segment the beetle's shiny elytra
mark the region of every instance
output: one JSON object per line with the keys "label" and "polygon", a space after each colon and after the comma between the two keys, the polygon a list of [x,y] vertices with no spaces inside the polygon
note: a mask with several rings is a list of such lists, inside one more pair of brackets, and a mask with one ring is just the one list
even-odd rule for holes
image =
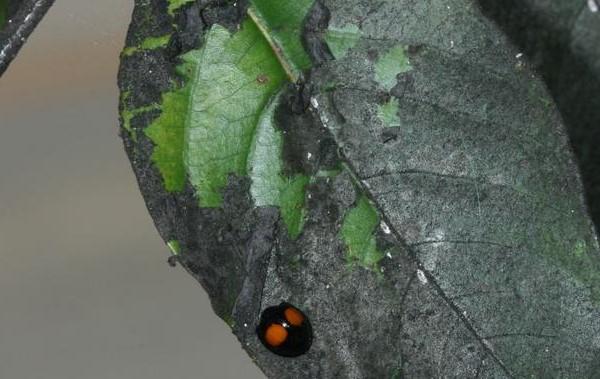
{"label": "beetle's shiny elytra", "polygon": [[312,327],[306,315],[297,308],[283,301],[280,305],[267,308],[262,312],[260,322],[256,330],[260,340],[267,349],[276,354],[287,357],[295,357],[307,352],[312,344]]}

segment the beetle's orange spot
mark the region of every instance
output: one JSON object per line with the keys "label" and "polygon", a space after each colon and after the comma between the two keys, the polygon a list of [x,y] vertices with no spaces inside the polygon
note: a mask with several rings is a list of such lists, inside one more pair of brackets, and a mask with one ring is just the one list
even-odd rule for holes
{"label": "beetle's orange spot", "polygon": [[298,310],[294,308],[290,307],[289,307],[284,310],[284,315],[286,319],[291,325],[296,326],[301,326],[304,321],[304,317],[302,313]]}
{"label": "beetle's orange spot", "polygon": [[267,327],[265,334],[265,341],[271,346],[276,347],[282,344],[287,339],[288,333],[286,329],[282,325],[276,324],[272,324]]}

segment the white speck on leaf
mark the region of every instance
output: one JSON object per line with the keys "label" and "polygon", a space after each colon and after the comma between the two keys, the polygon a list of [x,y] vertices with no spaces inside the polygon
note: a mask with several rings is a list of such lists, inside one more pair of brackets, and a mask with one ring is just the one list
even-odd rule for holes
{"label": "white speck on leaf", "polygon": [[385,234],[391,234],[391,231],[388,225],[383,221],[381,221],[380,226],[382,230]]}
{"label": "white speck on leaf", "polygon": [[524,53],[519,53],[514,56],[518,59],[522,58],[523,54]]}
{"label": "white speck on leaf", "polygon": [[310,102],[313,108],[317,109],[319,106],[319,104],[316,98],[315,97],[311,97]]}
{"label": "white speck on leaf", "polygon": [[488,349],[493,350],[493,347],[489,340],[485,339],[483,339],[483,342],[486,347],[488,347]]}
{"label": "white speck on leaf", "polygon": [[592,13],[594,13],[598,12],[599,8],[598,3],[595,1],[597,0],[588,0],[588,7]]}
{"label": "white speck on leaf", "polygon": [[388,252],[385,254],[387,258],[392,259],[392,254],[389,252]]}
{"label": "white speck on leaf", "polygon": [[439,229],[439,228],[434,230],[434,240],[440,242],[442,242],[443,241],[445,237],[445,233],[443,229]]}
{"label": "white speck on leaf", "polygon": [[427,284],[428,282],[427,278],[426,278],[425,274],[422,270],[418,269],[417,272],[417,276],[419,280],[422,284]]}
{"label": "white speck on leaf", "polygon": [[495,175],[489,176],[489,182],[493,184],[501,186],[503,185],[507,185],[507,181],[505,177],[501,174],[500,173]]}

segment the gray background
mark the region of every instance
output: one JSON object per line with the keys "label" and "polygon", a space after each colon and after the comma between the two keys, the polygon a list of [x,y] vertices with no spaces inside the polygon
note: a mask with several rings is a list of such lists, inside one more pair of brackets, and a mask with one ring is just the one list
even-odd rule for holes
{"label": "gray background", "polygon": [[203,289],[181,268],[172,269],[166,264],[167,250],[154,228],[117,135],[117,114],[118,96],[116,84],[119,51],[122,47],[133,1],[117,0],[58,0],[0,81],[0,379],[42,379],[263,378],[224,323],[214,315]]}

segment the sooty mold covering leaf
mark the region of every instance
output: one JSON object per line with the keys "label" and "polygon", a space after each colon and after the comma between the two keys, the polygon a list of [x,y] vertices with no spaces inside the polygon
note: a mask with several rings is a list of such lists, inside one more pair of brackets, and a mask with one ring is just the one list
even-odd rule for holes
{"label": "sooty mold covering leaf", "polygon": [[[599,252],[595,232],[585,210],[581,185],[561,120],[545,87],[530,69],[514,58],[518,52],[474,1],[412,1],[322,0],[314,2],[304,22],[301,41],[314,66],[298,75],[298,83],[288,66],[278,90],[261,99],[260,114],[273,123],[266,130],[275,169],[260,172],[274,179],[263,196],[281,201],[279,179],[303,176],[303,196],[301,232],[291,236],[281,208],[271,201],[256,205],[256,132],[249,139],[245,164],[221,174],[217,202],[208,207],[199,200],[197,186],[185,173],[176,190],[167,190],[160,166],[151,156],[159,144],[142,131],[166,113],[164,107],[137,113],[129,118],[130,130],[121,133],[153,219],[165,241],[179,241],[178,261],[206,288],[216,312],[229,324],[250,355],[269,377],[428,378],[594,377],[600,368]],[[185,87],[190,80],[174,69],[189,50],[203,51],[215,30],[229,37],[245,31],[247,2],[192,1],[173,11],[172,17],[165,1],[137,2],[127,46],[139,46],[146,37],[172,34],[168,45],[123,56],[120,78],[123,111],[162,103],[163,95]],[[274,356],[261,345],[253,331],[261,310],[284,300],[301,308],[312,321],[315,339],[308,353],[292,360]],[[348,265],[349,246],[364,246],[378,264]],[[282,38],[266,38],[276,60],[291,63],[277,47]],[[353,31],[352,38],[340,37],[340,30]],[[192,70],[216,70],[209,65]]]}

